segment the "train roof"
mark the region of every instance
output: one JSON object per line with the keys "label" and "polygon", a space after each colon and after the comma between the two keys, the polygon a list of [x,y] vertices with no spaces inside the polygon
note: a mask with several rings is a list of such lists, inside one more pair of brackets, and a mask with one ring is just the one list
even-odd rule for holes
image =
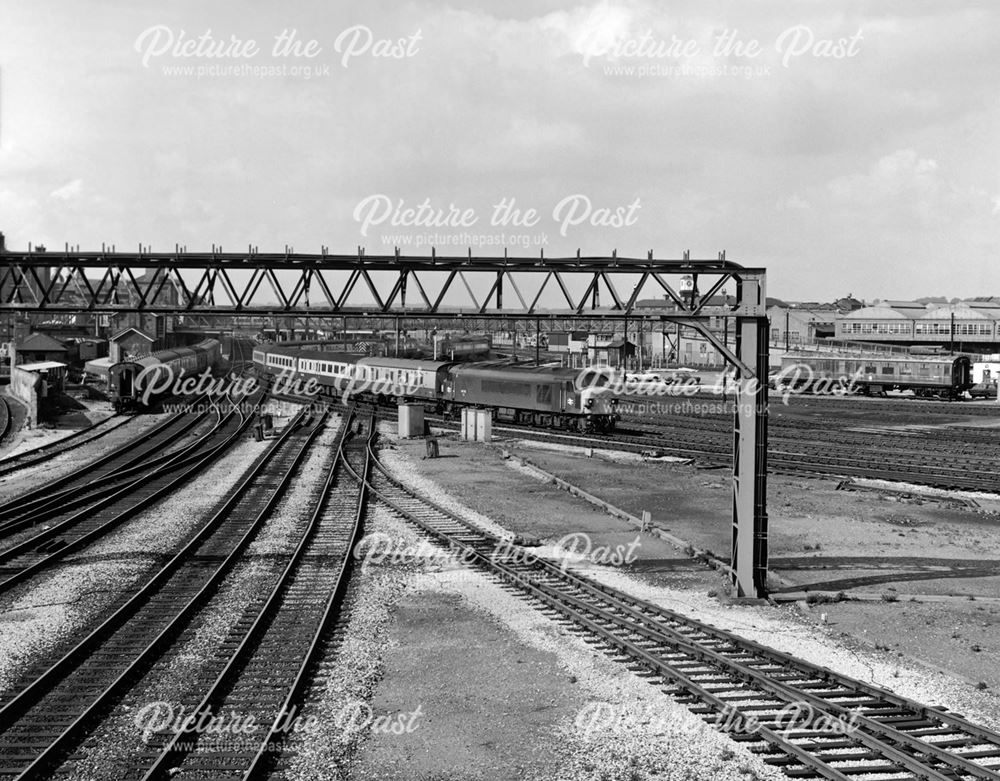
{"label": "train roof", "polygon": [[950,363],[964,358],[968,361],[968,356],[962,355],[934,355],[930,354],[902,356],[896,355],[890,356],[856,355],[814,353],[790,354],[783,355],[782,360],[792,359],[807,362],[811,360],[842,360],[865,361],[885,363],[897,363],[901,362],[910,363]]}
{"label": "train roof", "polygon": [[113,371],[122,367],[130,366],[133,367],[145,368],[151,366],[159,365],[161,361],[152,355],[148,355],[141,358],[130,360],[122,361],[110,365],[109,370]]}
{"label": "train roof", "polygon": [[[364,357],[364,353],[354,353],[329,351],[309,349],[302,348],[284,353],[276,353],[283,355],[293,355],[302,359],[352,364]],[[269,349],[264,352],[271,352]]]}
{"label": "train roof", "polygon": [[451,362],[419,359],[406,359],[382,357],[373,357],[371,358],[363,358],[357,362],[360,365],[367,365],[376,367],[410,369],[427,369],[435,371],[446,366],[451,365]]}
{"label": "train roof", "polygon": [[341,344],[345,341],[339,338],[335,339],[329,338],[327,339],[299,340],[291,340],[276,342],[265,342],[257,343],[253,346],[264,349],[269,352],[274,352],[278,353],[286,351],[295,351],[302,348],[319,348],[324,345],[335,344]]}
{"label": "train roof", "polygon": [[195,344],[186,346],[157,351],[150,356],[162,362],[168,360],[178,357],[191,352],[199,352],[209,350],[219,345],[218,341],[214,339],[206,339]]}
{"label": "train roof", "polygon": [[460,364],[455,364],[452,369],[454,375],[476,373],[495,379],[509,379],[513,376],[529,377],[536,380],[547,379],[555,381],[562,381],[575,379],[582,370],[559,366],[535,366],[515,365],[499,362],[479,362]]}

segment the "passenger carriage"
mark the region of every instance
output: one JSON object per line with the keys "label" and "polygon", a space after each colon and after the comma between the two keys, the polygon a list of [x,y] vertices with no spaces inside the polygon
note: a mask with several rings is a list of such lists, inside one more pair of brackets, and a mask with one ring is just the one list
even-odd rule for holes
{"label": "passenger carriage", "polygon": [[819,392],[854,393],[865,395],[883,395],[888,391],[912,391],[919,396],[939,395],[956,398],[973,386],[970,359],[966,356],[899,356],[885,357],[863,356],[841,356],[825,354],[790,354],[783,357],[781,371],[776,378],[776,383]]}
{"label": "passenger carriage", "polygon": [[441,397],[450,363],[430,360],[401,359],[391,358],[363,358],[357,362],[354,386],[357,392],[368,393],[383,401],[393,399],[414,399],[437,403]]}
{"label": "passenger carriage", "polygon": [[[137,410],[149,405],[168,393],[177,382],[212,369],[218,364],[221,354],[221,346],[217,340],[208,339],[189,347],[158,351],[148,356],[114,364],[109,369],[112,401],[116,411]],[[171,386],[165,390],[159,390],[168,380]],[[147,393],[147,388],[155,392]]]}

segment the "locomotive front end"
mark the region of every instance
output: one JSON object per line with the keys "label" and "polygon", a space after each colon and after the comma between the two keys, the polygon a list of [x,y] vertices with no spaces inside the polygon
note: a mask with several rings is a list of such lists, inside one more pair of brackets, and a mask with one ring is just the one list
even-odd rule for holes
{"label": "locomotive front end", "polygon": [[580,410],[586,417],[589,429],[601,432],[613,431],[619,418],[617,393],[613,381],[615,377],[614,371],[606,367],[586,367],[577,374],[574,381],[576,391],[580,399]]}
{"label": "locomotive front end", "polygon": [[604,387],[583,387],[579,392],[581,411],[585,416],[591,430],[602,432],[615,430],[616,423],[620,416],[617,411],[618,400],[610,388]]}

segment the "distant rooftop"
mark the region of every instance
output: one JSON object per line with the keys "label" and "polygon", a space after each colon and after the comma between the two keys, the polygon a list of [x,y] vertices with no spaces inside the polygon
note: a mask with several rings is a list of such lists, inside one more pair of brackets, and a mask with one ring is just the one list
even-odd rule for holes
{"label": "distant rooftop", "polygon": [[34,332],[25,338],[16,348],[20,352],[67,352],[67,348],[60,342],[45,334]]}

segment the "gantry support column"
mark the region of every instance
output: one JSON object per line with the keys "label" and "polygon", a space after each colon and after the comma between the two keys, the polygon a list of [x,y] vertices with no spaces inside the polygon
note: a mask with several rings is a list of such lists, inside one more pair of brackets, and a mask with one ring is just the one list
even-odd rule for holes
{"label": "gantry support column", "polygon": [[768,322],[766,317],[738,317],[736,321],[736,353],[743,365],[752,368],[755,376],[749,378],[743,369],[737,368],[736,406],[734,416],[734,443],[732,557],[733,594],[738,597],[762,597],[766,595],[768,519],[766,509],[768,385]]}

